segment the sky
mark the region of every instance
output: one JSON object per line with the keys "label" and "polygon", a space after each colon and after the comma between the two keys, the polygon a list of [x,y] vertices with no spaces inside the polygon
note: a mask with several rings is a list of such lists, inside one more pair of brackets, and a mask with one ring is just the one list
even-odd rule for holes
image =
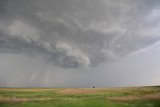
{"label": "sky", "polygon": [[98,87],[116,87],[133,86],[156,85],[160,85],[160,15],[160,0],[0,0],[0,87],[75,87],[88,88],[93,86]]}

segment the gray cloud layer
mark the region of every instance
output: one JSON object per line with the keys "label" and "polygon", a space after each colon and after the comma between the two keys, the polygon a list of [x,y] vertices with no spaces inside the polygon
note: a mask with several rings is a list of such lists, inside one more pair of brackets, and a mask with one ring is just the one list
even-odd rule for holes
{"label": "gray cloud layer", "polygon": [[0,53],[20,54],[24,54],[34,58],[34,57],[39,56],[44,59],[46,63],[50,63],[61,68],[73,68],[78,69],[81,67],[94,67],[100,64],[104,63],[108,63],[112,61],[118,60],[130,54],[135,52],[140,51],[158,42],[160,38],[159,33],[160,35],[160,22],[158,21],[160,17],[159,12],[160,14],[160,4],[159,0],[140,0],[138,1],[132,0],[68,0],[0,0]]}
{"label": "gray cloud layer", "polygon": [[1,2],[2,9],[1,16],[6,17],[1,19],[1,37],[1,51],[16,52],[20,52],[35,53],[36,50],[38,54],[45,53],[52,54],[53,60],[51,61],[58,63],[59,66],[68,67],[76,67],[80,65],[84,65],[87,66],[92,65],[96,65],[102,62],[113,60],[118,57],[126,55],[130,53],[144,48],[155,43],[160,38],[158,35],[159,31],[157,27],[158,26],[154,19],[155,18],[154,14],[159,14],[153,12],[159,11],[158,6],[159,2],[154,2],[150,4],[151,1],[140,1],[136,2],[123,0],[123,1],[115,0],[117,1],[106,1],[102,0],[98,1],[94,0],[82,0],[78,1],[72,0],[67,1],[63,0],[51,0],[45,1],[41,0],[37,1],[29,0],[13,0],[11,1]]}

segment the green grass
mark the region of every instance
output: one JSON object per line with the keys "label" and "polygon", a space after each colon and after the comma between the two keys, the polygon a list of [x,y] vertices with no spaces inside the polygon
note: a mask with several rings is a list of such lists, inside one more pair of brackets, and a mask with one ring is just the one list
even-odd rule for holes
{"label": "green grass", "polygon": [[36,89],[27,89],[19,88],[21,89],[11,88],[0,88],[0,107],[160,107],[160,87],[132,87],[128,88],[111,88],[91,89],[81,89],[77,88],[77,89],[58,88],[40,89],[42,88]]}

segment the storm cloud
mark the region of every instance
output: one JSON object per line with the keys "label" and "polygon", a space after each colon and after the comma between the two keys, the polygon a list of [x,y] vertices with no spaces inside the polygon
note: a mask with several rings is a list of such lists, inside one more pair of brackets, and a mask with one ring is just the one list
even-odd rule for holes
{"label": "storm cloud", "polygon": [[[122,60],[130,55],[146,50],[158,43],[160,39],[160,20],[159,22],[160,16],[160,4],[159,0],[141,0],[137,1],[133,0],[65,0],[0,0],[0,49],[1,57],[4,56],[7,61],[14,61],[6,58],[8,54],[11,58],[15,55],[18,59],[20,55],[20,62],[23,62],[23,57],[28,59],[42,60],[38,64],[33,66],[41,65],[46,67],[45,71],[34,71],[30,68],[27,74],[27,67],[25,67],[24,74],[20,74],[27,78],[26,80],[36,78],[29,84],[32,85],[37,84],[37,81],[41,78],[49,80],[52,80],[48,73],[45,74],[46,69],[49,69],[57,74],[61,74],[65,72],[65,78],[72,76],[69,72],[76,72],[89,71],[98,72],[97,68],[101,69],[109,64],[114,63]],[[7,71],[0,71],[5,77],[10,73],[10,69]],[[5,79],[0,76],[2,82],[7,81],[4,85],[8,86],[7,83],[10,80]],[[74,75],[80,75],[77,77],[81,77],[83,73]],[[28,66],[32,66],[27,63],[26,65],[24,61],[24,65]],[[39,78],[34,75],[40,75]],[[77,79],[78,83],[81,81]],[[43,74],[47,75],[42,77]],[[16,82],[22,79],[18,79]],[[6,74],[3,72],[8,72]],[[98,67],[103,66],[102,68]]]}

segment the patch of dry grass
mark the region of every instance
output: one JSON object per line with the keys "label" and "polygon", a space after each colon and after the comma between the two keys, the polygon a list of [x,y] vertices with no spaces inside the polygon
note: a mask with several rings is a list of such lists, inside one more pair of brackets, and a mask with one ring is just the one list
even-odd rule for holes
{"label": "patch of dry grass", "polygon": [[23,102],[36,101],[40,101],[54,99],[52,98],[48,98],[50,97],[46,98],[23,98],[9,97],[0,97],[0,103],[18,103]]}
{"label": "patch of dry grass", "polygon": [[98,92],[100,90],[92,89],[65,89],[58,92],[61,94],[90,94]]}
{"label": "patch of dry grass", "polygon": [[158,94],[147,95],[141,96],[126,96],[114,97],[110,97],[109,100],[117,102],[128,102],[135,101],[148,100],[160,100],[160,93],[156,93]]}

